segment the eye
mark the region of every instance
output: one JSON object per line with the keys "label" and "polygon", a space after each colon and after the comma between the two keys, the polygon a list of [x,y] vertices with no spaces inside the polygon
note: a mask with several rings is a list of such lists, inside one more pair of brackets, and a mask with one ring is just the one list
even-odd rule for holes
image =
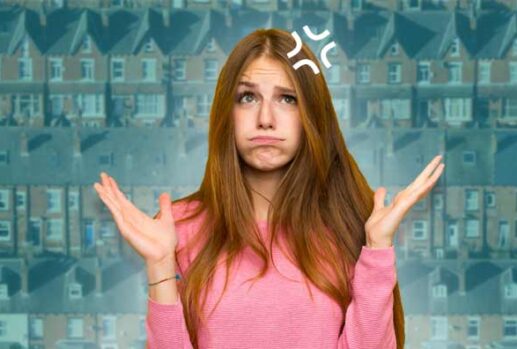
{"label": "eye", "polygon": [[243,91],[245,92],[241,92],[238,96],[238,101],[239,103],[243,103],[242,100],[245,97],[250,96],[254,96],[254,94],[250,91]]}
{"label": "eye", "polygon": [[296,104],[297,99],[296,98],[295,96],[285,94],[284,96],[283,94],[283,97],[287,97],[288,100],[290,98],[292,101],[292,103],[287,103],[290,104]]}

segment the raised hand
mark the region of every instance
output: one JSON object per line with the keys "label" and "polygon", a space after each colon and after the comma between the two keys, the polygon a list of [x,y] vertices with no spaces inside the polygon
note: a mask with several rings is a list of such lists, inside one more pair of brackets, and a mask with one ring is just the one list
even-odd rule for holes
{"label": "raised hand", "polygon": [[404,217],[414,204],[426,196],[435,184],[443,171],[445,165],[439,161],[443,158],[439,155],[432,160],[412,183],[396,195],[392,201],[388,206],[384,206],[384,202],[386,193],[386,189],[382,186],[376,190],[374,196],[374,207],[370,216],[365,224],[366,239],[368,247],[377,248],[384,248],[392,246],[394,235]]}
{"label": "raised hand", "polygon": [[100,175],[102,185],[96,182],[93,186],[102,200],[110,210],[118,228],[124,238],[132,247],[145,261],[148,266],[153,265],[158,265],[162,263],[169,263],[174,260],[177,242],[177,238],[171,206],[171,201],[168,193],[162,193],[159,197],[160,213],[157,218],[151,218],[132,204],[120,190],[115,180],[102,171]]}

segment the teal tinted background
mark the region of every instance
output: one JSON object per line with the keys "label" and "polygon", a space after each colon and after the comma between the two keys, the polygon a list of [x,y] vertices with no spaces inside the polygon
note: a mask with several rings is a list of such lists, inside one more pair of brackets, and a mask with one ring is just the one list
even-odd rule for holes
{"label": "teal tinted background", "polygon": [[[384,185],[389,190],[387,202],[410,182],[437,153],[444,153],[445,171],[431,193],[410,211],[396,235],[397,265],[406,318],[406,348],[517,348],[517,275],[516,270],[517,204],[516,174],[517,138],[517,18],[515,1],[336,1],[318,2],[284,1],[121,1],[110,1],[3,1],[0,13],[0,348],[144,348],[147,281],[142,262],[118,233],[110,214],[91,186],[103,170],[114,177],[134,204],[151,215],[158,211],[157,197],[166,190],[174,199],[195,191],[201,180],[207,155],[207,123],[217,75],[236,42],[257,28],[274,27],[296,32],[318,55],[324,45],[334,40],[336,47],[327,54],[333,67],[326,69],[320,61],[347,144],[373,188]],[[329,36],[320,42],[309,41],[302,28],[307,24],[315,34],[329,29]]]}

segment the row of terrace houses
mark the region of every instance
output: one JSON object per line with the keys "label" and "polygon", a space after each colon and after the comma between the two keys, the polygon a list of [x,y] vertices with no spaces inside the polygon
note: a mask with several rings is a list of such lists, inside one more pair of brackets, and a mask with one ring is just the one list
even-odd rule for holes
{"label": "row of terrace houses", "polygon": [[330,69],[322,67],[340,123],[347,128],[373,128],[391,126],[411,128],[516,128],[517,121],[517,12],[488,10],[476,12],[459,10],[409,11],[366,11],[341,13],[329,11],[295,11],[273,12],[198,10],[174,10],[151,8],[131,10],[60,8],[47,12],[18,7],[8,7],[0,12],[0,126],[11,126],[174,127],[183,121],[190,127],[206,129],[217,78],[227,56],[238,40],[257,28],[281,28],[302,33],[306,24],[314,32],[331,31],[331,39],[321,42],[306,42],[317,53],[330,40],[335,41],[336,47],[329,51]]}
{"label": "row of terrace houses", "polygon": [[[76,129],[72,132],[59,128],[40,129],[14,127],[0,129],[0,253],[6,257],[30,253],[36,255],[49,251],[74,256],[123,256],[128,247],[117,230],[110,213],[93,188],[93,183],[100,180],[100,171],[106,171],[116,179],[128,197],[140,208],[151,215],[158,211],[158,196],[166,190],[175,199],[195,191],[202,178],[207,157],[207,134],[193,129],[183,132],[178,129]],[[398,256],[403,259],[451,259],[514,258],[517,254],[517,189],[516,174],[517,133],[506,130],[378,130],[345,130],[345,141],[373,189],[383,185],[388,189],[387,202],[416,178],[430,160],[440,153],[444,154],[445,171],[429,195],[417,203],[402,223],[396,235]]]}

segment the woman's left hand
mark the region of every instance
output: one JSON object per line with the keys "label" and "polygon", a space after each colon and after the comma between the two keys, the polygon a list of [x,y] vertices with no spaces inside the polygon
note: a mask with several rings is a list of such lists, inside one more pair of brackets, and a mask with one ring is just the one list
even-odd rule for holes
{"label": "woman's left hand", "polygon": [[393,238],[397,229],[404,217],[416,202],[425,197],[435,184],[443,171],[445,165],[440,162],[442,156],[438,155],[431,161],[414,181],[407,187],[396,195],[392,201],[388,206],[384,206],[384,202],[386,193],[386,189],[382,186],[376,190],[374,196],[374,207],[370,216],[365,224],[366,241],[367,247],[374,248],[385,248],[393,246]]}

